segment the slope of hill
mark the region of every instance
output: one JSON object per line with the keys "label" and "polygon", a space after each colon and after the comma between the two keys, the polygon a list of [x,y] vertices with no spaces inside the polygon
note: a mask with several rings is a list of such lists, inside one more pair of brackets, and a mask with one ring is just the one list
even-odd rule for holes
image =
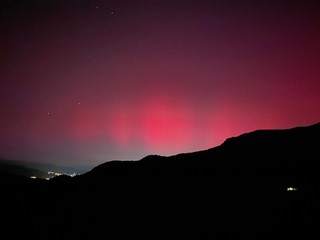
{"label": "slope of hill", "polygon": [[0,172],[19,176],[30,177],[45,178],[52,177],[46,172],[44,172],[40,170],[26,167],[25,166],[21,166],[16,164],[12,164],[10,161],[0,160]]}
{"label": "slope of hill", "polygon": [[[11,206],[5,210],[3,216],[11,219],[12,225],[8,224],[4,229],[14,237],[22,237],[54,239],[101,239],[101,235],[107,238],[147,238],[236,239],[242,238],[259,239],[268,239],[276,237],[291,239],[319,237],[318,228],[320,221],[320,177],[319,173],[320,143],[317,139],[320,135],[320,123],[315,125],[284,130],[259,130],[226,140],[221,146],[203,151],[166,157],[158,156],[149,156],[139,161],[117,161],[101,164],[85,174],[74,177],[58,177],[46,182],[40,180],[16,182],[14,186],[4,180],[2,206]],[[19,227],[24,231],[10,231]]]}

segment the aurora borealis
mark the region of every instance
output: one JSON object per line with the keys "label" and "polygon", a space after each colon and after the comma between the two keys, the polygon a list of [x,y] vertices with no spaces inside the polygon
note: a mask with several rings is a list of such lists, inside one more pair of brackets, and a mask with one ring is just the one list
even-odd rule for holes
{"label": "aurora borealis", "polygon": [[320,3],[316,1],[194,1],[161,0],[137,1],[91,1],[87,0],[65,1],[26,0],[22,1],[2,1],[0,24],[1,33],[0,44],[1,105],[0,110],[0,158],[50,162],[73,165],[82,164],[93,165],[115,159],[139,159],[148,154],[168,155],[205,149],[219,145],[227,138],[258,129],[286,128],[314,123],[320,121]]}

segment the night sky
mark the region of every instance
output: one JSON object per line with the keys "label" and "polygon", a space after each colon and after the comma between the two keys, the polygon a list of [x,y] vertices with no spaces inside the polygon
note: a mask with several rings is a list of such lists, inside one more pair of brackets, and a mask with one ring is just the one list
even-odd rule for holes
{"label": "night sky", "polygon": [[59,0],[1,0],[0,8],[0,158],[70,165],[95,165],[111,160],[137,160],[149,154],[169,155],[206,149],[219,145],[227,138],[258,129],[288,128],[316,123],[320,120],[320,1],[283,1],[261,0],[251,1],[151,0],[147,1]]}

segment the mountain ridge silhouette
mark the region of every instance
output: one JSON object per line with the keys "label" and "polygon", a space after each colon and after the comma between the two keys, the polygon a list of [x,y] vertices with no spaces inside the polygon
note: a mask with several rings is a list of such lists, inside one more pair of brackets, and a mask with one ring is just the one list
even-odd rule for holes
{"label": "mountain ridge silhouette", "polygon": [[[216,158],[230,156],[237,154],[244,154],[249,155],[258,154],[257,151],[262,151],[264,155],[263,159],[272,157],[272,154],[278,153],[279,155],[276,159],[282,156],[283,152],[288,151],[294,151],[299,156],[302,154],[298,147],[300,145],[306,145],[310,151],[314,150],[319,144],[314,140],[320,133],[320,122],[309,126],[295,127],[287,129],[269,129],[257,130],[226,139],[221,145],[211,148],[194,152],[186,153],[180,153],[176,155],[169,156],[153,155],[149,155],[137,161],[124,161],[118,160],[103,163],[95,167],[88,172],[94,172],[98,168],[106,168],[112,165],[116,165],[118,163],[122,165],[137,163],[135,164],[143,163],[147,161],[153,161],[171,162],[180,159],[188,161],[192,158],[207,158],[212,155],[217,155]],[[315,153],[302,153],[310,156]],[[295,159],[290,160],[293,164]],[[284,162],[282,164],[288,164],[290,163]],[[313,156],[309,159],[315,159]],[[238,165],[235,161],[233,164]],[[318,164],[318,162],[314,162],[314,164]],[[245,164],[245,161],[240,163]]]}
{"label": "mountain ridge silhouette", "polygon": [[0,175],[2,196],[1,202],[3,219],[8,219],[0,234],[30,239],[66,239],[70,238],[87,239],[101,239],[101,236],[119,239],[136,237],[148,239],[152,238],[231,239],[247,238],[252,239],[269,239],[275,237],[295,239],[319,237],[318,228],[320,221],[320,178],[319,174],[320,144],[317,140],[320,135],[320,123],[309,126],[276,130],[259,130],[228,139],[220,146],[196,152],[179,154],[167,157],[155,155],[148,156],[138,161],[114,161],[101,164],[84,174],[73,177],[61,176],[48,180],[23,178],[15,179]]}

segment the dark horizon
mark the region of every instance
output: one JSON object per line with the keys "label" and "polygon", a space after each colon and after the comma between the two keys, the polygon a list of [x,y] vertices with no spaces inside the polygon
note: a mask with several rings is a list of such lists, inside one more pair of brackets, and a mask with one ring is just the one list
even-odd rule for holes
{"label": "dark horizon", "polygon": [[9,236],[14,239],[79,239],[83,240],[107,238],[128,239],[165,239],[169,238],[180,239],[273,239],[319,239],[320,210],[319,206],[320,194],[320,154],[319,149],[320,123],[310,126],[281,130],[259,130],[231,138],[218,147],[204,151],[176,155],[171,157],[150,156],[139,161],[122,161],[106,162],[83,174],[74,176],[59,175],[46,180],[33,177],[25,177],[5,173],[0,168],[0,184],[1,194],[0,203],[3,220],[0,236]]}
{"label": "dark horizon", "polygon": [[[109,163],[110,162],[131,162],[144,161],[145,159],[160,158],[168,158],[166,159],[174,158],[185,155],[192,155],[221,148],[236,139],[240,139],[246,136],[250,135],[254,135],[260,132],[269,132],[270,134],[276,132],[282,132],[295,131],[298,129],[315,129],[320,125],[320,121],[309,125],[295,126],[295,127],[283,129],[258,129],[248,132],[242,133],[236,136],[232,136],[226,139],[222,144],[206,149],[199,149],[195,151],[191,152],[180,152],[172,155],[168,155],[150,154],[143,157],[139,159],[109,159],[105,161],[98,163],[94,165],[75,165],[57,164],[42,162],[27,161],[12,159],[6,159],[0,158],[0,170],[5,170],[1,168],[1,164],[7,165],[17,166],[18,168],[22,166],[27,168],[30,170],[39,170],[46,174],[49,171],[65,174],[74,174],[78,175],[87,173],[95,168]],[[27,175],[21,174],[25,176],[29,176],[27,173]],[[46,178],[44,177],[38,177],[41,178]]]}

